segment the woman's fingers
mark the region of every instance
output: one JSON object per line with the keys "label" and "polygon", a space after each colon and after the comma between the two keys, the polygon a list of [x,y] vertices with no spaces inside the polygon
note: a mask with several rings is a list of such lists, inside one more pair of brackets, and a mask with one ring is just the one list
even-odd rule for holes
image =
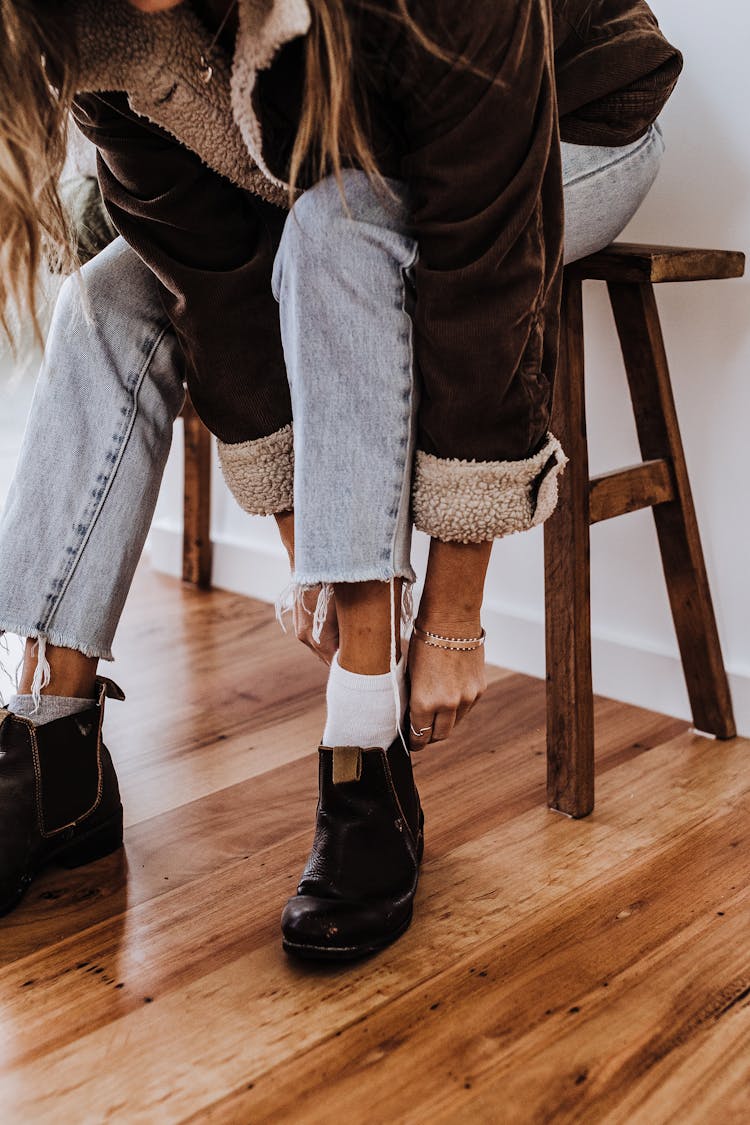
{"label": "woman's fingers", "polygon": [[417,709],[410,714],[410,729],[409,733],[412,750],[419,750],[433,742],[438,742],[448,738],[457,720],[457,712],[452,709],[443,709],[432,712]]}
{"label": "woman's fingers", "polygon": [[480,696],[478,694],[477,698],[469,702],[464,702],[459,705],[456,710],[456,724],[461,721],[472,708]]}
{"label": "woman's fingers", "polygon": [[419,751],[429,744],[432,738],[434,715],[423,711],[411,710],[410,717],[410,727],[409,731],[410,749],[414,751]]}
{"label": "woman's fingers", "polygon": [[433,726],[432,741],[436,742],[444,740],[448,738],[456,722],[456,711],[451,709],[447,709],[437,712]]}
{"label": "woman's fingers", "polygon": [[486,688],[486,679],[483,650],[479,648],[465,651],[458,651],[422,644],[416,636],[410,640],[408,663],[410,691],[410,718],[412,729],[409,733],[412,749],[418,750],[434,742],[440,742],[449,738],[455,726],[468,712]]}
{"label": "woman's fingers", "polygon": [[300,639],[304,645],[310,649],[316,656],[328,666],[330,666],[336,649],[333,650],[333,653],[324,650],[318,645],[313,642],[311,638],[300,637]]}
{"label": "woman's fingers", "polygon": [[296,637],[327,665],[330,665],[339,646],[338,627],[335,599],[329,600],[325,620],[321,631],[320,640],[316,642],[313,638],[313,619],[320,586],[303,590],[301,597],[294,605],[293,620]]}

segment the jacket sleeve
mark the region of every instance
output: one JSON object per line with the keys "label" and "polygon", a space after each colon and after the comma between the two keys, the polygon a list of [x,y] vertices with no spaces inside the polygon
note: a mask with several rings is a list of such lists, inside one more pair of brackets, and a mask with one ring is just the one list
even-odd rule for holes
{"label": "jacket sleeve", "polygon": [[429,6],[411,5],[416,22],[435,31],[434,40],[470,62],[441,60],[417,44],[396,63],[406,77],[397,89],[404,125],[403,177],[410,184],[412,215],[419,251],[415,269],[414,349],[421,389],[413,496],[414,525],[436,538],[468,542],[492,539],[542,522],[557,505],[557,476],[568,459],[548,427],[557,354],[563,244],[563,198],[549,0],[470,0],[458,6],[447,0],[433,0]]}
{"label": "jacket sleeve", "polygon": [[226,480],[239,503],[248,511],[265,514],[292,508],[293,450],[290,399],[281,343],[278,309],[271,290],[272,266],[286,212],[239,188],[205,166],[198,157],[163,130],[132,112],[123,93],[79,94],[73,109],[76,125],[98,148],[98,175],[104,203],[112,223],[159,280],[166,315],[176,331],[185,359],[186,380],[195,409],[219,441],[219,457]]}

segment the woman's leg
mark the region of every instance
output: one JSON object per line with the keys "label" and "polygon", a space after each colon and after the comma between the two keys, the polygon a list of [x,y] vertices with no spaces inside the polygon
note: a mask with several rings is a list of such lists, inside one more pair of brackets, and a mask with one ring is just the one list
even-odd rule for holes
{"label": "woman's leg", "polygon": [[[404,187],[389,180],[396,197],[384,204],[362,172],[344,172],[347,213],[333,177],[322,181],[303,194],[286,223],[274,270],[274,292],[280,303],[282,335],[291,391],[295,434],[295,583],[300,587],[334,584],[340,645],[334,668],[361,675],[386,675],[400,659],[400,628],[401,580],[410,585],[416,578],[410,561],[411,525],[409,508],[417,394],[414,378],[410,308],[413,297],[410,270],[417,256],[416,241],[405,234],[406,206]],[[391,703],[392,740],[399,720]]]}
{"label": "woman's leg", "polygon": [[637,211],[656,178],[664,151],[664,143],[660,126],[655,122],[644,136],[629,145],[621,147],[586,146],[563,143],[561,147],[563,172],[565,219],[564,260],[566,264],[602,249],[617,237]]}
{"label": "woman's leg", "polygon": [[91,695],[97,659],[111,659],[112,639],[151,520],[176,417],[184,399],[179,352],[150,272],[119,238],[82,270],[82,281],[68,278],[59,296],[16,471],[0,522],[0,629],[29,638],[21,691]]}
{"label": "woman's leg", "polygon": [[[335,584],[343,673],[352,672],[350,715],[345,714],[339,661],[334,660],[329,683],[329,727],[349,733],[358,731],[353,713],[365,698],[365,680],[383,672],[388,645],[392,672],[395,661],[394,579],[399,575],[413,581],[408,551],[410,478],[416,404],[409,309],[409,270],[417,255],[417,244],[405,235],[406,189],[394,183],[400,203],[390,211],[383,206],[362,172],[344,174],[349,211],[342,205],[336,183],[329,177],[304,194],[288,219],[274,269],[274,292],[281,305],[282,334],[292,395],[295,437],[295,579],[299,585]],[[617,150],[563,145],[567,262],[601,248],[618,235],[637,209],[655,177],[663,147],[659,128],[653,127],[641,141]],[[286,907],[282,921],[287,948],[310,956],[341,953],[342,927],[353,948],[362,950],[361,918],[339,885],[348,878],[325,843],[337,802],[326,789],[327,767],[323,764],[318,817],[325,820],[297,895]],[[371,585],[389,581],[390,616],[383,597]],[[337,874],[326,883],[313,875],[328,868]],[[331,724],[332,701],[344,721]],[[339,903],[333,910],[325,892],[327,886]],[[383,938],[382,924],[374,921],[374,932]],[[363,888],[349,876],[354,895]],[[360,855],[361,869],[376,878]]]}
{"label": "woman's leg", "polygon": [[[302,195],[287,220],[274,267],[273,287],[280,306],[283,345],[293,403],[295,435],[295,550],[295,577],[299,583],[385,581],[399,575],[414,581],[409,555],[408,483],[412,421],[416,406],[412,367],[409,271],[417,256],[416,242],[403,233],[406,213],[403,195],[397,195],[392,209],[381,202],[364,173],[344,171],[348,216],[333,178],[324,179]],[[403,193],[395,180],[388,183]]]}
{"label": "woman's leg", "polygon": [[294,529],[295,547],[294,580],[300,588],[322,584],[321,601],[334,589],[340,644],[329,675],[327,720],[320,752],[320,789],[314,846],[296,896],[286,905],[282,918],[285,949],[302,956],[344,958],[365,954],[395,939],[409,924],[421,852],[422,818],[407,749],[397,736],[406,712],[405,669],[400,653],[401,583],[412,584],[410,498],[417,396],[413,368],[410,308],[412,289],[409,273],[418,253],[415,241],[404,234],[406,210],[402,186],[391,182],[397,193],[393,205],[385,207],[362,172],[344,172],[347,212],[333,178],[321,181],[301,197],[287,220],[274,268],[274,291],[280,303],[282,336],[291,391],[295,440]]}
{"label": "woman's leg", "polygon": [[95,677],[97,660],[111,658],[112,640],[152,516],[175,419],[184,398],[178,349],[151,275],[120,238],[83,269],[83,282],[67,280],[58,300],[16,472],[0,523],[0,629],[30,638],[20,694],[0,716],[0,914],[14,907],[38,871],[52,861],[75,867],[113,851],[122,843],[122,812],[116,775],[101,734],[105,696],[123,698],[115,684]]}

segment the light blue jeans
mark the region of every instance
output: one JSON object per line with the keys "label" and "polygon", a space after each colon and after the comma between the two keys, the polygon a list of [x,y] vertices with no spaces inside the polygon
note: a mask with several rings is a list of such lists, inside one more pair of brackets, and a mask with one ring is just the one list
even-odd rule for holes
{"label": "light blue jeans", "polygon": [[[15,476],[0,522],[0,630],[41,639],[38,676],[43,673],[45,641],[112,660],[112,641],[152,517],[176,419],[184,399],[179,348],[161,306],[153,276],[121,237],[83,268],[88,317],[79,280],[68,279],[58,300]],[[286,222],[273,273],[293,408],[295,453],[295,583],[301,585],[402,577],[412,583],[410,500],[417,398],[412,362],[411,273],[419,245],[402,231],[407,206],[403,184],[390,180],[401,204],[386,211],[363,173],[349,170],[344,176],[350,216],[344,212],[335,182],[324,179],[301,196]],[[632,145],[615,149],[563,144],[566,263],[595,251],[614,239],[634,214],[655,179],[664,147],[658,124]]]}

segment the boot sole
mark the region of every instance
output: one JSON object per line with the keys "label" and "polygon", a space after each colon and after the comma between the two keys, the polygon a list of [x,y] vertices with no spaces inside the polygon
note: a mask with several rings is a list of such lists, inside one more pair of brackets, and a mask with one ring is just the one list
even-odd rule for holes
{"label": "boot sole", "polygon": [[68,869],[73,869],[96,861],[119,850],[123,844],[123,826],[122,809],[116,815],[87,834],[75,838],[44,858],[33,870],[26,873],[13,895],[0,904],[0,916],[7,914],[18,905],[36,876],[49,866],[58,865]]}
{"label": "boot sole", "polygon": [[335,961],[350,961],[373,954],[386,947],[404,934],[412,922],[413,910],[398,929],[377,940],[366,944],[354,946],[317,946],[290,942],[285,939],[282,940],[282,947],[285,952],[302,959],[328,962]]}

